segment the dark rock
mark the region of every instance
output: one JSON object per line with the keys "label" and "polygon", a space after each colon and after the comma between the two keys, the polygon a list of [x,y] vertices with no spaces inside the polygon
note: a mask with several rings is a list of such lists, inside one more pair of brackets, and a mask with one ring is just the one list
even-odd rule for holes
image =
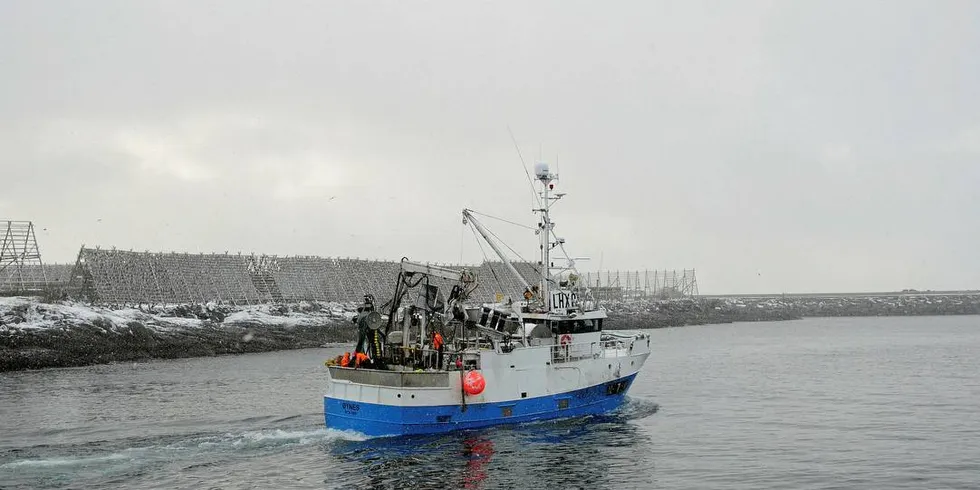
{"label": "dark rock", "polygon": [[[325,321],[322,325],[273,326],[256,323],[243,325],[222,325],[214,314],[200,327],[159,329],[139,321],[130,321],[123,325],[116,325],[105,318],[99,317],[84,323],[60,324],[50,327],[0,330],[0,372],[15,370],[79,366],[105,363],[193,357],[318,347],[326,343],[353,342],[356,337],[355,328],[340,320]],[[207,310],[191,306],[174,308],[174,312],[183,315],[197,316]],[[223,320],[225,311],[213,310],[221,313]]]}

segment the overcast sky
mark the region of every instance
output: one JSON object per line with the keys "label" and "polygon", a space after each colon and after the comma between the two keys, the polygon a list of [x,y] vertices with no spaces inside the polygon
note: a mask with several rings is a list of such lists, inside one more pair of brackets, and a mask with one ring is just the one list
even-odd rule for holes
{"label": "overcast sky", "polygon": [[[554,219],[572,254],[591,257],[580,269],[696,268],[702,293],[980,288],[980,1],[577,2],[485,2],[0,1],[0,219],[33,219],[46,262],[72,262],[81,245],[157,251],[238,252],[477,262],[483,258],[471,232],[462,228],[459,211],[463,206],[533,225],[529,185],[507,129],[511,128],[529,165],[541,155],[562,174],[557,188],[569,195],[555,207]],[[486,221],[526,258],[535,255],[535,237],[513,226]]]}

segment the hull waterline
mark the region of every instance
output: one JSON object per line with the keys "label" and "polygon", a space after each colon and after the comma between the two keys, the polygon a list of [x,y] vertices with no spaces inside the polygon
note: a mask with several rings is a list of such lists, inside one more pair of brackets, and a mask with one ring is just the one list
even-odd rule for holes
{"label": "hull waterline", "polygon": [[351,401],[324,396],[325,425],[333,429],[357,432],[369,436],[386,436],[432,434],[546,420],[594,415],[610,412],[620,406],[635,377],[636,373],[607,382],[560,394],[507,401],[462,405],[416,406],[397,406]]}

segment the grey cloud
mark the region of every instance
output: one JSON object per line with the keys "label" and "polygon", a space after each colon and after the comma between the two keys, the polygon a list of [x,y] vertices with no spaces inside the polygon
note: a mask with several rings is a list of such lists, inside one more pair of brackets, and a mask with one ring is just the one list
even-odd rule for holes
{"label": "grey cloud", "polygon": [[[594,257],[585,267],[638,268],[697,267],[704,292],[846,290],[975,287],[980,265],[969,245],[980,238],[976,225],[980,114],[977,7],[974,2],[740,2],[524,3],[384,2],[9,2],[0,3],[0,145],[4,178],[18,183],[0,199],[0,213],[42,221],[52,231],[41,244],[50,260],[69,261],[80,243],[158,250],[304,253],[476,261],[483,257],[467,231],[462,250],[458,209],[466,206],[529,222],[530,195],[506,128],[512,127],[527,160],[559,154],[560,189],[570,194],[556,209],[556,219],[574,254]],[[524,255],[534,254],[533,238],[505,226],[499,230]]]}

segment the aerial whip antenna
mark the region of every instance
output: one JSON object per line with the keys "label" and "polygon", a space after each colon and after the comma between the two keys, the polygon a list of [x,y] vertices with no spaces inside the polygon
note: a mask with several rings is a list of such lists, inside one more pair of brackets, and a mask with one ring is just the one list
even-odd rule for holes
{"label": "aerial whip antenna", "polygon": [[[523,168],[527,177],[532,194],[539,207],[543,207],[540,201],[534,188],[533,179],[531,178],[517,141],[513,133],[507,124],[507,129],[511,137],[513,143],[517,152]],[[533,202],[532,205],[533,208]]]}

